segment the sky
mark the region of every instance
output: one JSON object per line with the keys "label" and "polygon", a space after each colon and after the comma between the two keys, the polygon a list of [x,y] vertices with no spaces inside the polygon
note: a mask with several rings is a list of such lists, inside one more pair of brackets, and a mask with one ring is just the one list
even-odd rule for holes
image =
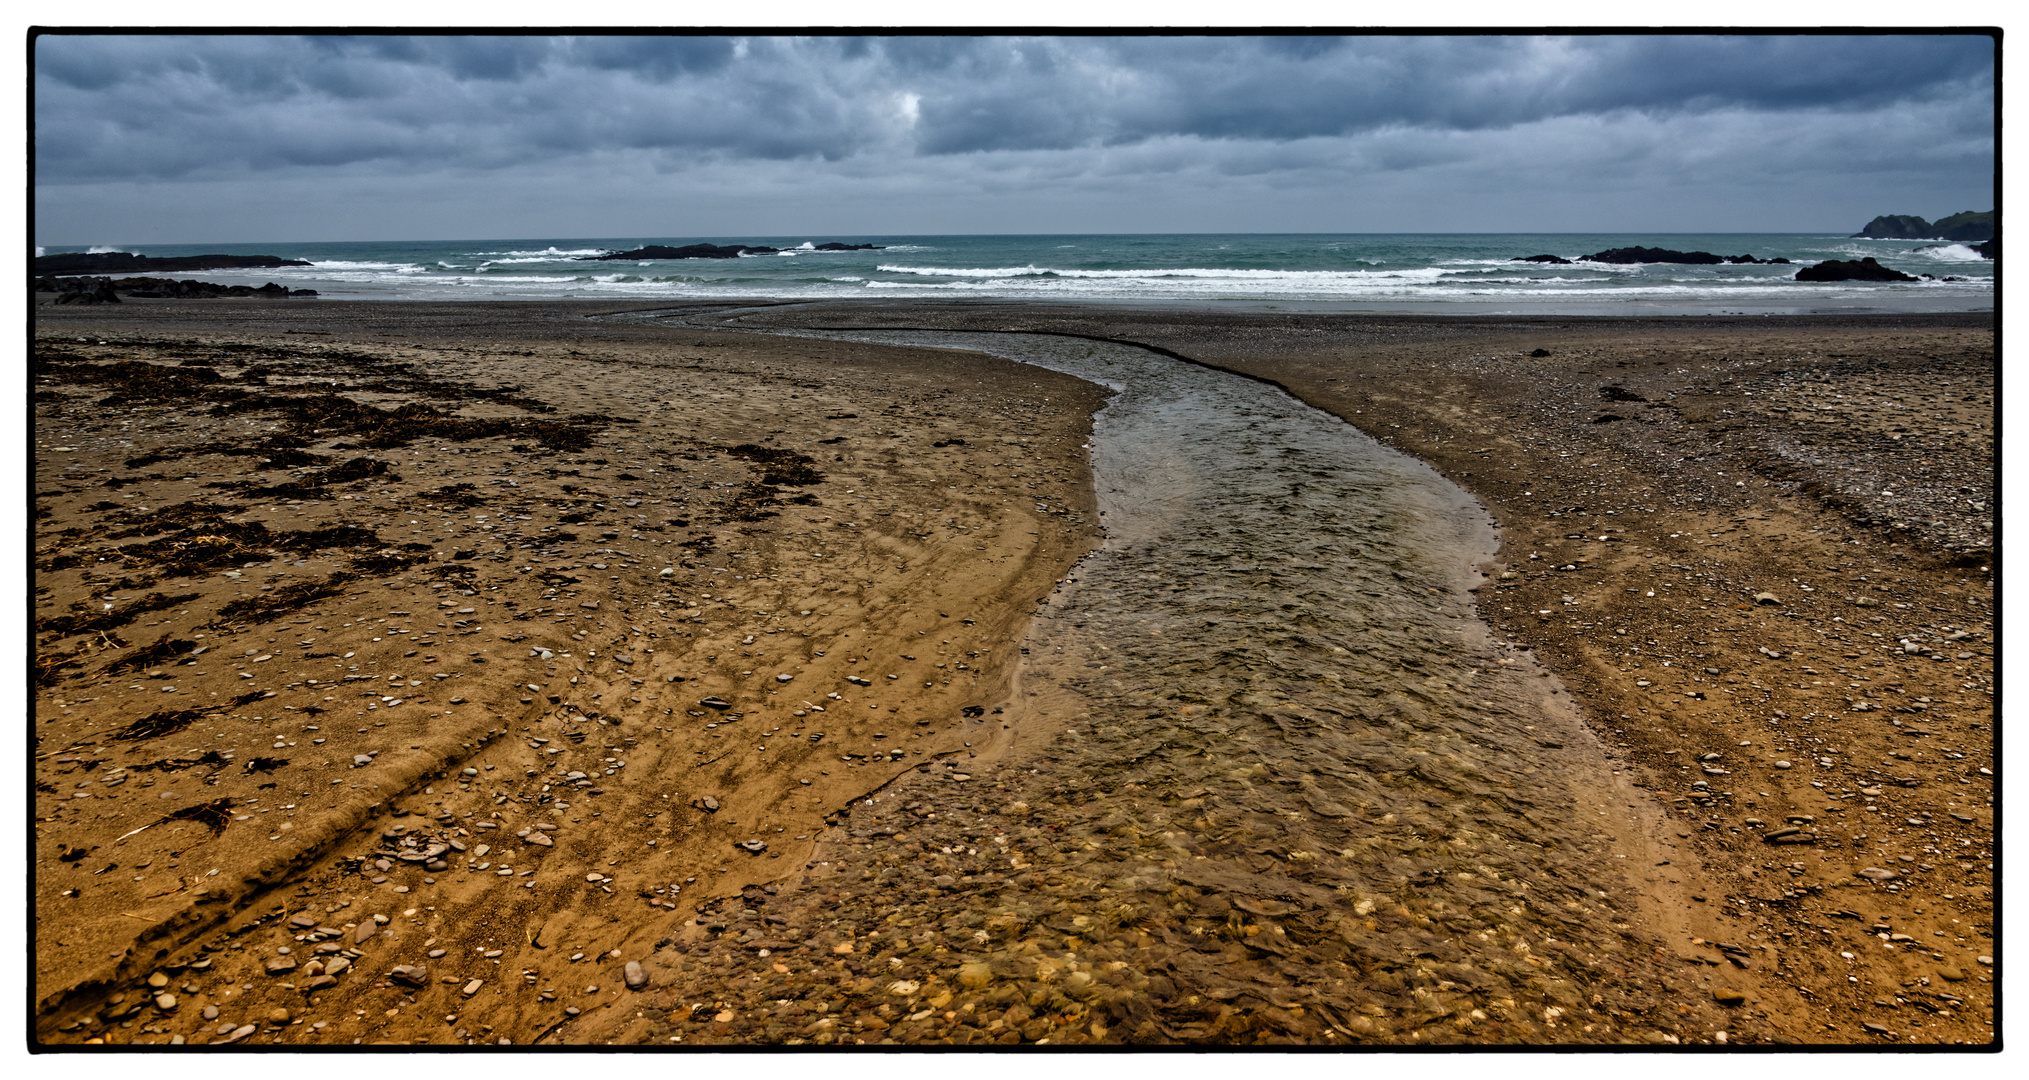
{"label": "sky", "polygon": [[1994,207],[1994,42],[1983,36],[758,37],[520,36],[101,36],[41,36],[33,43],[34,242],[42,246],[410,239],[855,236],[970,233],[1209,232],[1851,232],[1884,212],[1937,216]]}

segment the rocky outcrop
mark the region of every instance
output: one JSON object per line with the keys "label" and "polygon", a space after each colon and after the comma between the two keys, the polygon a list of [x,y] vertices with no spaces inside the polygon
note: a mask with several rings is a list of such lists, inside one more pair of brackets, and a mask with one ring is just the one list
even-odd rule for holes
{"label": "rocky outcrop", "polygon": [[169,272],[226,269],[270,269],[282,267],[311,266],[310,262],[266,255],[244,256],[217,254],[182,257],[153,257],[123,252],[75,253],[42,256],[34,259],[31,272],[36,274],[95,275],[126,273]]}
{"label": "rocky outcrop", "polygon": [[1918,278],[1881,265],[1872,256],[1856,261],[1828,260],[1798,271],[1793,280],[1819,282],[1856,281],[1891,282],[1917,282]]}
{"label": "rocky outcrop", "polygon": [[275,299],[316,297],[318,292],[307,289],[289,289],[273,282],[257,287],[241,285],[228,286],[191,279],[180,281],[165,278],[135,277],[116,280],[102,277],[63,278],[46,276],[34,282],[37,292],[58,292],[57,303],[79,303],[120,302],[119,294],[137,298],[195,298],[250,297]]}
{"label": "rocky outcrop", "polygon": [[1534,256],[1513,258],[1508,261],[1518,261],[1538,263],[1570,265],[1572,260],[1549,254],[1539,254]]}
{"label": "rocky outcrop", "polygon": [[[620,261],[686,259],[698,258],[727,259],[748,255],[779,254],[782,249],[764,246],[730,245],[716,245],[700,243],[678,247],[651,245],[629,251],[579,257],[576,261]],[[852,245],[829,242],[814,246],[812,250],[829,251],[883,250],[881,246],[872,244]]]}
{"label": "rocky outcrop", "polygon": [[1996,211],[1981,212],[1964,211],[1935,222],[1932,227],[1939,238],[1962,243],[1981,243],[1995,238],[1998,234],[1998,220]]}
{"label": "rocky outcrop", "polygon": [[[1582,257],[1583,261],[1618,264],[1665,263],[1699,265],[1737,264],[1785,264],[1790,261],[1785,258],[1762,260],[1750,254],[1731,256],[1721,256],[1701,251],[1684,251],[1636,246],[1625,248],[1616,248]],[[1529,261],[1540,261],[1545,257],[1532,257]]]}
{"label": "rocky outcrop", "polygon": [[1996,211],[1979,212],[1963,211],[1932,223],[1913,215],[1885,215],[1877,217],[1853,238],[1896,239],[1938,239],[1966,243],[1984,242],[1998,236],[1998,219]]}
{"label": "rocky outcrop", "polygon": [[1984,257],[1991,260],[1998,259],[2000,248],[2000,240],[1998,236],[1985,242],[1973,246],[1973,250]]}
{"label": "rocky outcrop", "polygon": [[1896,239],[1929,239],[1937,237],[1933,227],[1925,218],[1912,215],[1881,215],[1869,222],[1860,232],[1853,234],[1853,238]]}

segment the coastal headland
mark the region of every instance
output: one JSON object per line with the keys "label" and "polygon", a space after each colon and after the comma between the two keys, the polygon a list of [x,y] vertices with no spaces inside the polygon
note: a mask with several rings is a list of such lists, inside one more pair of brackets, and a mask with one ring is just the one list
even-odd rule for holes
{"label": "coastal headland", "polygon": [[[451,1044],[1302,1043],[1987,1044],[1993,1029],[1993,316],[1618,319],[1379,316],[1017,304],[302,303],[225,299],[35,309],[35,1038],[47,1043]],[[1275,384],[1469,491],[1500,531],[1458,618],[1473,655],[1434,656],[1376,636],[1420,684],[1362,705],[1358,721],[1401,745],[1353,762],[1308,756],[1318,715],[1286,705],[1335,682],[1261,686],[1257,713],[1326,784],[1288,783],[1290,806],[1213,720],[1240,704],[1109,700],[1103,682],[1142,653],[1052,659],[1087,672],[1079,685],[1044,670],[1081,617],[1068,584],[1105,540],[1087,445],[1108,390],[1064,374],[966,351],[754,334],[753,329],[959,329],[1117,344]],[[1422,718],[1483,672],[1503,713],[1542,719],[1467,768]],[[1239,589],[1272,596],[1274,534],[1238,540]],[[1456,807],[1383,801],[1413,780],[1458,793]]]}

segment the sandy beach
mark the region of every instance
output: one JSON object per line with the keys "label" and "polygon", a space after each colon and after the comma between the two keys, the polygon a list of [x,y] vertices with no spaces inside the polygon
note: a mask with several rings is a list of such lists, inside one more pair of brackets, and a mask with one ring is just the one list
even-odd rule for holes
{"label": "sandy beach", "polygon": [[[214,300],[35,309],[35,1037],[45,1043],[460,1044],[1986,1044],[1993,1029],[1993,316],[1609,319],[1381,316],[1011,304],[352,303]],[[1080,597],[1110,583],[1089,442],[1106,387],[978,352],[751,334],[787,328],[917,328],[1050,335],[1265,380],[1439,473],[1482,505],[1499,534],[1474,579],[1428,601],[1464,645],[1413,661],[1431,710],[1483,703],[1511,727],[1385,764],[1378,748],[1330,790],[1241,767],[1193,724],[1266,717],[1261,754],[1294,763],[1337,682],[1317,676],[1207,704],[1106,688],[1193,645],[1084,639]],[[1395,741],[1424,739],[1398,692],[1348,716]],[[1384,802],[1412,776],[1467,810]],[[1258,532],[1231,553],[1264,565],[1288,538]],[[1258,581],[1303,626],[1302,587]]]}

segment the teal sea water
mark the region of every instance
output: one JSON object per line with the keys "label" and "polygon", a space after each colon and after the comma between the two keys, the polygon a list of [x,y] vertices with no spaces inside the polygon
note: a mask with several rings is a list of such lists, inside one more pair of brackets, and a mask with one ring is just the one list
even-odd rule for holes
{"label": "teal sea water", "polygon": [[[313,267],[187,275],[228,284],[276,282],[333,299],[424,300],[602,299],[635,301],[755,298],[778,299],[1002,299],[1203,304],[1233,303],[1474,312],[1576,313],[1984,310],[1994,306],[1994,264],[1962,244],[1807,234],[1262,234],[935,236],[655,236],[464,241],[341,242],[53,247],[37,251],[126,250],[148,255],[269,254],[311,261]],[[1539,253],[1570,258],[1630,245],[1790,259],[1793,265],[1543,264],[1510,261]],[[653,245],[701,243],[777,246],[783,253],[721,260],[579,262],[580,257]],[[1792,280],[1802,264],[1866,257],[1927,280],[1915,284],[1805,283]],[[819,252],[810,247],[829,241],[883,244],[877,251]]]}

